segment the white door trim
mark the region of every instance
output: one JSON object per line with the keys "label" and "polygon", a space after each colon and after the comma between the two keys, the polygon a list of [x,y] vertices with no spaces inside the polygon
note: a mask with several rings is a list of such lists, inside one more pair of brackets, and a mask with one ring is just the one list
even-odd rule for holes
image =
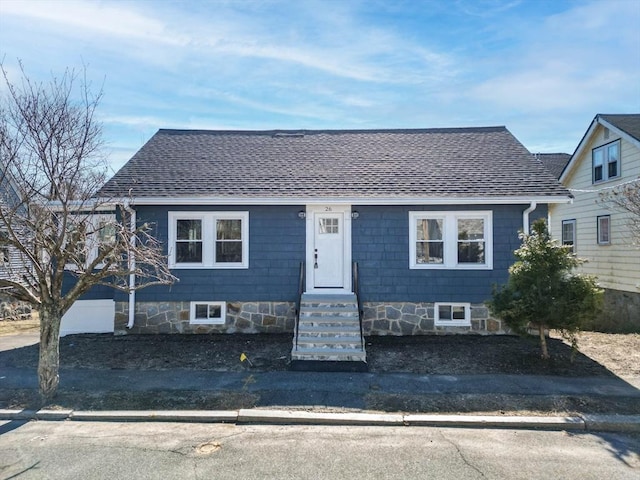
{"label": "white door trim", "polygon": [[[306,205],[306,274],[305,278],[306,288],[306,293],[345,294],[350,294],[352,289],[351,266],[352,260],[351,249],[352,251],[351,226],[351,205],[337,204],[328,204],[324,205]],[[314,283],[314,248],[316,219],[316,215],[322,213],[343,213],[343,253],[344,257],[343,262],[343,288],[315,288]]]}

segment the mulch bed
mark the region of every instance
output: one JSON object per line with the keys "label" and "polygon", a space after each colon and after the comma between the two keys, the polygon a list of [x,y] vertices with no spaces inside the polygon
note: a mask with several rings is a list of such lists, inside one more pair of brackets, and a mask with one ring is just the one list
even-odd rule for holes
{"label": "mulch bed", "polygon": [[[61,338],[60,343],[61,368],[157,370],[178,369],[225,371],[275,371],[288,370],[293,336],[276,334],[254,335],[134,335],[114,336],[110,334],[90,335],[74,335]],[[526,374],[572,376],[600,376],[613,375],[606,368],[579,352],[575,352],[559,339],[548,339],[552,360],[541,360],[538,339],[512,336],[476,336],[448,335],[443,336],[395,337],[367,337],[366,344],[369,371],[374,372],[396,372],[461,375],[466,374]],[[37,367],[38,347],[35,345],[0,353],[0,366]],[[243,352],[250,361],[241,362],[240,357]]]}

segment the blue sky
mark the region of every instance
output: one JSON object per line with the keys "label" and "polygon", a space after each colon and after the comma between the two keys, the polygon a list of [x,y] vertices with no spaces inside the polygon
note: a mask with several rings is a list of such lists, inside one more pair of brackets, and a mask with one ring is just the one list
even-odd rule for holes
{"label": "blue sky", "polygon": [[340,129],[453,127],[504,125],[532,152],[573,152],[596,113],[640,113],[640,0],[298,0],[126,1],[0,0],[0,56],[11,78],[16,78],[17,59],[22,60],[31,79],[47,80],[67,67],[81,68],[84,63],[95,88],[104,85],[104,97],[99,110],[112,169],[117,169],[160,128],[211,129]]}

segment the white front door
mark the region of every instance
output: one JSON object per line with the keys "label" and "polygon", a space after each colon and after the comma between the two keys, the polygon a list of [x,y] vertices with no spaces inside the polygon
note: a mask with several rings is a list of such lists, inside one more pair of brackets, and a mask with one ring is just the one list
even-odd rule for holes
{"label": "white front door", "polygon": [[350,218],[350,206],[328,206],[318,207],[314,206],[307,209],[308,221],[307,264],[307,286],[316,291],[340,291],[350,289]]}

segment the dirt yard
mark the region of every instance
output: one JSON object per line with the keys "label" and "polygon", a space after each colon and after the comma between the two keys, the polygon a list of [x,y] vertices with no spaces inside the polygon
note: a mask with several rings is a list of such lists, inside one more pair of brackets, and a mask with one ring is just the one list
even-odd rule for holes
{"label": "dirt yard", "polygon": [[[640,377],[640,334],[608,334],[585,332],[579,336],[579,352],[572,352],[570,345],[553,333],[549,341],[551,361],[541,360],[538,338],[523,338],[511,336],[466,336],[370,337],[366,339],[369,372],[408,372],[426,374],[524,374],[570,376],[603,376]],[[288,370],[292,341],[292,335],[134,335],[118,336],[104,335],[76,335],[63,337],[60,342],[61,368],[144,370],[186,369],[237,372]],[[530,414],[573,414],[577,412],[640,413],[637,399],[487,395],[424,395],[412,397],[373,392],[367,397],[367,408],[376,411],[411,411],[453,413]],[[259,398],[239,392],[219,392],[175,391],[143,393],[119,392],[61,392],[52,405],[63,408],[88,409],[160,409],[164,408],[201,409],[226,409],[249,408],[258,404]],[[38,345],[0,352],[0,367],[37,366]],[[37,404],[35,392],[0,392],[0,408],[32,407]],[[241,362],[241,354],[247,355],[248,361]]]}
{"label": "dirt yard", "polygon": [[[640,376],[640,334],[610,334],[583,332],[579,338],[579,352],[573,352],[569,344],[555,333],[548,341],[552,359],[547,361],[541,359],[538,339],[509,336],[471,336],[367,337],[366,342],[369,371],[374,372],[405,372],[427,374],[531,374],[573,376],[591,376],[614,375],[623,377]],[[61,367],[67,368],[155,370],[182,369],[225,371],[260,371],[288,369],[292,342],[292,335],[135,335],[115,336],[109,334],[75,335],[60,338]],[[1,353],[0,365],[37,367],[37,347],[33,346]],[[249,361],[242,362],[239,357],[244,353]]]}

